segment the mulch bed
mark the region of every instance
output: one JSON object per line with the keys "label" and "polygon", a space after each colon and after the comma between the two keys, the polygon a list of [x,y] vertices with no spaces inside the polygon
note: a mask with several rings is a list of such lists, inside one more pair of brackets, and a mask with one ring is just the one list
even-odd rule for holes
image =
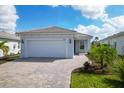
{"label": "mulch bed", "polygon": [[0,58],[0,64],[3,64],[10,61],[17,60],[15,59],[19,58],[19,55],[11,55],[9,56]]}

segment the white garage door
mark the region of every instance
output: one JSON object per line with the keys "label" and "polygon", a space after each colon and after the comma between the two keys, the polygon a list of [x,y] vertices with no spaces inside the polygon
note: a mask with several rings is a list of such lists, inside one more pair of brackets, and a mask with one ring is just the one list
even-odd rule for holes
{"label": "white garage door", "polygon": [[27,40],[27,44],[28,52],[27,50],[28,57],[56,57],[65,58],[66,56],[66,44],[64,40],[29,40],[28,42]]}

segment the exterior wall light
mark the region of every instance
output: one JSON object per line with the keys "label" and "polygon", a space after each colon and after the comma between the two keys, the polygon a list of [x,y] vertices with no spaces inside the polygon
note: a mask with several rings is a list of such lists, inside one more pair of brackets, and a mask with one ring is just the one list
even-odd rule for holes
{"label": "exterior wall light", "polygon": [[21,43],[24,44],[24,40],[22,38]]}
{"label": "exterior wall light", "polygon": [[70,38],[69,41],[70,45],[72,42]]}

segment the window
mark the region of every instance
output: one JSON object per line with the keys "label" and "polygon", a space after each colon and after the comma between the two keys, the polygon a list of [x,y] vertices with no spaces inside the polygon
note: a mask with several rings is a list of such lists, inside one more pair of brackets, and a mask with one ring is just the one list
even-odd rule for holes
{"label": "window", "polygon": [[16,48],[16,44],[14,44],[13,47],[14,50]]}
{"label": "window", "polygon": [[69,39],[69,43],[70,45],[72,41],[70,40],[72,39]]}
{"label": "window", "polygon": [[118,47],[117,46],[117,42],[114,42],[114,48]]}
{"label": "window", "polygon": [[84,49],[84,45],[80,45],[80,49]]}
{"label": "window", "polygon": [[108,40],[108,45],[110,45],[110,40]]}
{"label": "window", "polygon": [[84,41],[80,41],[80,49],[84,49],[85,48],[84,43]]}
{"label": "window", "polygon": [[18,43],[18,49],[20,49],[20,43]]}
{"label": "window", "polygon": [[122,49],[122,54],[124,54],[124,46],[122,46],[122,48],[121,51]]}

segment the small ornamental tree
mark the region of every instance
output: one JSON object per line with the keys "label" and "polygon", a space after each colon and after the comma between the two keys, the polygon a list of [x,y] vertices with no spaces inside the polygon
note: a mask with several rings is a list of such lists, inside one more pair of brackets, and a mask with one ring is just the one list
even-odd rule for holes
{"label": "small ornamental tree", "polygon": [[107,65],[110,64],[112,64],[112,63],[117,56],[117,54],[116,49],[113,48],[106,44],[94,44],[91,46],[90,55],[92,57],[94,61],[101,64],[101,67],[102,69],[105,64]]}
{"label": "small ornamental tree", "polygon": [[9,47],[5,45],[6,41],[4,42],[0,42],[0,48],[3,52],[4,56],[7,56],[9,49]]}

